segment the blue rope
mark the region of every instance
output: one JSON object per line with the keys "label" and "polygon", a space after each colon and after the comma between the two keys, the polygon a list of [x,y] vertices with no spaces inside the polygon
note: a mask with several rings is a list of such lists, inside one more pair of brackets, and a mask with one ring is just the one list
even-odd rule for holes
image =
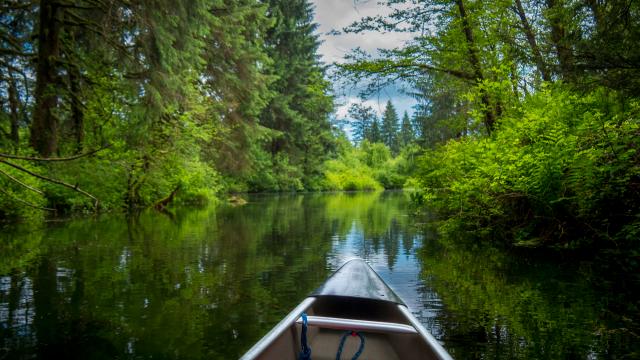
{"label": "blue rope", "polygon": [[301,315],[302,319],[301,342],[301,351],[298,358],[300,360],[311,360],[311,349],[307,342],[307,327],[308,323],[307,319],[307,315],[304,311]]}
{"label": "blue rope", "polygon": [[340,360],[342,353],[345,341],[346,341],[347,336],[351,335],[354,336],[359,336],[360,340],[361,340],[360,345],[358,350],[354,355],[351,360],[357,360],[362,353],[364,349],[365,343],[365,339],[363,335],[361,333],[353,331],[348,331],[343,334],[343,335],[340,342],[337,354],[336,355],[336,360]]}

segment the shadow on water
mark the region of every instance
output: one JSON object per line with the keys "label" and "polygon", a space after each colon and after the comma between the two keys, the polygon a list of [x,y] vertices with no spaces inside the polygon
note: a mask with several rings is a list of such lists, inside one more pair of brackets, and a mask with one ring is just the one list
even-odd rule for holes
{"label": "shadow on water", "polygon": [[586,265],[573,266],[564,260],[517,256],[493,249],[471,248],[440,239],[414,225],[406,196],[400,193],[319,194],[254,196],[245,207],[225,206],[176,210],[171,217],[152,211],[129,217],[115,215],[56,224],[34,232],[4,232],[0,237],[0,359],[41,358],[183,358],[236,359],[347,259],[356,256],[367,260],[456,358],[623,358],[638,349],[637,326],[637,309],[630,308],[629,293],[610,294],[610,286],[594,286],[594,272]]}
{"label": "shadow on water", "polygon": [[[428,292],[437,292],[447,309],[434,319],[437,328],[444,331],[441,337],[454,358],[467,359],[489,358],[498,359],[630,359],[640,357],[640,314],[638,310],[638,277],[633,274],[609,274],[591,257],[577,257],[575,253],[533,250],[506,251],[487,246],[474,245],[459,239],[439,239],[432,235],[423,244],[421,255],[425,284],[429,285]],[[623,282],[629,287],[620,287]]]}

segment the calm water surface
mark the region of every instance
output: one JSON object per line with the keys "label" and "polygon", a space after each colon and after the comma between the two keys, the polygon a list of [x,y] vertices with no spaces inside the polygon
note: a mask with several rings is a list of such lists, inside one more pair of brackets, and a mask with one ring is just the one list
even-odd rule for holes
{"label": "calm water surface", "polygon": [[509,254],[493,249],[457,245],[428,233],[410,215],[408,198],[402,193],[253,196],[245,207],[225,206],[177,210],[172,216],[150,211],[133,217],[115,215],[51,224],[37,231],[4,230],[0,238],[0,359],[40,358],[119,359],[157,358],[206,359],[236,359],[346,260],[355,256],[364,258],[407,303],[411,310],[456,358],[589,359],[639,358],[638,311],[633,282],[601,280],[588,262],[569,263],[560,256],[548,257]]}

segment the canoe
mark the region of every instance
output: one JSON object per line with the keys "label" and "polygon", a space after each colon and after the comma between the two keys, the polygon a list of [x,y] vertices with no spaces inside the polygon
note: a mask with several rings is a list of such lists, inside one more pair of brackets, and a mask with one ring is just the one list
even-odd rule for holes
{"label": "canoe", "polygon": [[452,359],[448,353],[411,313],[405,304],[366,262],[360,259],[354,259],[347,262],[321,286],[294,309],[278,324],[241,357],[242,360],[257,359],[299,360],[304,359],[322,360],[327,359],[436,359],[445,360]]}

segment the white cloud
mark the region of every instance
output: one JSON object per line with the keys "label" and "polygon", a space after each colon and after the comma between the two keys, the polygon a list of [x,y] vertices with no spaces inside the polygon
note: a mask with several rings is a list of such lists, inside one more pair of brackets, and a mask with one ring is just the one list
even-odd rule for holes
{"label": "white cloud", "polygon": [[355,47],[359,47],[368,52],[373,53],[380,48],[389,49],[401,46],[406,41],[412,38],[411,34],[405,33],[390,33],[368,32],[356,34],[327,35],[328,31],[341,29],[366,16],[386,15],[390,12],[389,8],[379,4],[374,0],[365,1],[351,0],[311,0],[315,7],[315,19],[319,26],[320,38],[324,41],[320,48],[320,52],[325,62],[329,63],[338,62]]}
{"label": "white cloud", "polygon": [[[390,49],[402,46],[404,42],[412,38],[412,34],[404,33],[390,33],[368,32],[357,34],[327,35],[332,30],[339,30],[366,16],[387,15],[390,9],[374,0],[310,0],[315,6],[315,20],[319,25],[320,38],[323,42],[318,50],[325,63],[340,62],[353,49],[358,47],[374,55],[379,48]],[[370,106],[380,115],[383,111],[388,100],[392,101],[401,117],[405,110],[410,114],[414,113],[412,107],[416,103],[414,99],[404,94],[396,87],[388,87],[363,102]],[[358,89],[344,88],[336,88],[334,92],[338,95],[336,117],[340,119],[347,119],[347,111],[350,105],[355,102],[362,102],[358,97]]]}
{"label": "white cloud", "polygon": [[386,102],[382,103],[378,101],[371,99],[366,100],[362,101],[359,97],[349,97],[344,104],[340,105],[336,110],[336,114],[337,118],[342,119],[348,119],[349,117],[348,110],[352,104],[362,104],[366,106],[371,107],[376,113],[380,117],[384,111],[385,105],[386,107]]}

